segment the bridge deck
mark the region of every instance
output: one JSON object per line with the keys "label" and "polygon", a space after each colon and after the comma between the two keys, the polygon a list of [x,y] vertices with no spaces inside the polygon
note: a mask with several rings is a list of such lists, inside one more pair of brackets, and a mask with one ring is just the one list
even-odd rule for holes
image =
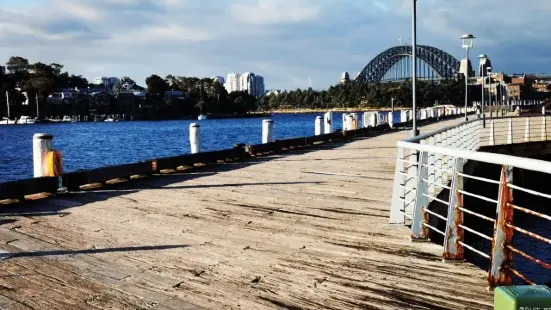
{"label": "bridge deck", "polygon": [[[130,184],[6,208],[1,212],[0,249],[8,252],[0,256],[0,304],[1,309],[259,309],[281,308],[296,309],[443,309],[492,309],[492,294],[486,291],[486,273],[467,263],[441,263],[441,247],[430,243],[410,243],[408,228],[388,225],[388,220],[397,140],[407,137],[408,132],[398,132],[340,145],[325,145],[317,151],[256,159],[248,163],[234,163],[205,168],[194,173],[155,177]],[[449,121],[429,126],[427,130],[450,125],[458,121]]]}

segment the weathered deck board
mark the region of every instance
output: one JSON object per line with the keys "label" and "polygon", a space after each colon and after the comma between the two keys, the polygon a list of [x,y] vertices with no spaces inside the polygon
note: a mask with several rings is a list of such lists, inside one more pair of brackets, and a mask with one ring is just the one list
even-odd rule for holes
{"label": "weathered deck board", "polygon": [[[388,220],[397,140],[407,137],[408,132],[398,132],[340,145],[325,145],[316,151],[258,158],[249,163],[237,162],[205,168],[196,172],[153,177],[128,185],[122,185],[5,208],[1,211],[0,249],[20,254],[0,261],[0,307],[8,309],[278,309],[492,309],[492,295],[486,291],[486,273],[467,263],[441,263],[441,248],[431,243],[411,243],[407,227],[388,225]],[[427,128],[448,126],[457,121],[447,121]]]}

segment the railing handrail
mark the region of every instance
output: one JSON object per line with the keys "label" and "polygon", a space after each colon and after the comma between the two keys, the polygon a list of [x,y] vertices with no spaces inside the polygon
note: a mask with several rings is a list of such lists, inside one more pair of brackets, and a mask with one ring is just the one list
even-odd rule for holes
{"label": "railing handrail", "polygon": [[415,143],[404,141],[398,141],[398,147],[413,149],[417,151],[434,153],[471,160],[492,164],[512,166],[512,167],[548,173],[551,174],[551,163],[546,161],[509,155],[508,155],[478,151],[474,151],[429,145]]}

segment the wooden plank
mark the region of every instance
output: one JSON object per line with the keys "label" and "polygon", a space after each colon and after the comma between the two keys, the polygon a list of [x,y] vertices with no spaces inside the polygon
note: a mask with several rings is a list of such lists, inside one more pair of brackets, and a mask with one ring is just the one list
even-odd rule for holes
{"label": "wooden plank", "polygon": [[56,193],[58,187],[57,178],[51,177],[43,177],[37,178],[26,179],[8,182],[4,183],[0,183],[0,200],[15,199],[22,199],[24,196],[29,195],[43,193]]}

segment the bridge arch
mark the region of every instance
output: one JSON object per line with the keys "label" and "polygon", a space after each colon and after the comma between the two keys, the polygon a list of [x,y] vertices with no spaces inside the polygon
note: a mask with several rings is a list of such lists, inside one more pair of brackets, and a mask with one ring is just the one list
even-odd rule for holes
{"label": "bridge arch", "polygon": [[[401,61],[410,59],[412,52],[412,45],[402,45],[390,48],[381,53],[368,63],[358,75],[355,80],[360,82],[373,83],[381,82],[386,73],[395,65]],[[454,78],[459,71],[460,67],[460,61],[448,53],[440,49],[431,46],[421,45],[417,45],[417,53],[418,61],[421,61],[428,65],[441,78]]]}

